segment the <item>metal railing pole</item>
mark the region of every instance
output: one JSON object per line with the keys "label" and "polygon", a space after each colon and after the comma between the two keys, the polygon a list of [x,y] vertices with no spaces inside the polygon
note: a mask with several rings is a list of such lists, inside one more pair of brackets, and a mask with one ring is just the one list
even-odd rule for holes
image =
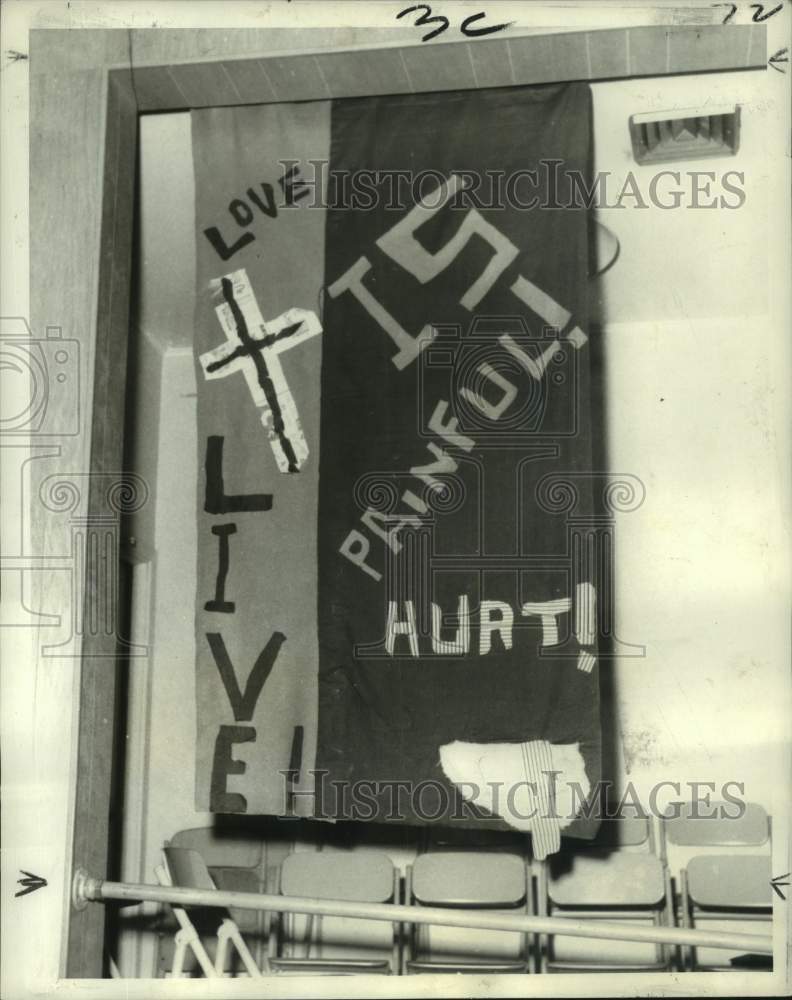
{"label": "metal railing pole", "polygon": [[109,900],[150,901],[179,905],[291,912],[421,924],[431,924],[479,929],[550,934],[575,937],[691,945],[736,950],[760,954],[773,954],[772,937],[766,935],[635,925],[614,922],[496,913],[485,911],[306,898],[271,894],[195,889],[106,881],[94,878],[78,868],[73,885],[73,903],[78,908],[83,908],[90,901],[100,902]]}

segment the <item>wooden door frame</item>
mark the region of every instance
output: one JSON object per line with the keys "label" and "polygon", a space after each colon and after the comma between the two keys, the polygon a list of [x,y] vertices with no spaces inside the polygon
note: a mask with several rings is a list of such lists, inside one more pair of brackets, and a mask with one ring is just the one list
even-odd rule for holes
{"label": "wooden door frame", "polygon": [[[647,27],[531,35],[429,45],[389,45],[366,48],[267,53],[266,30],[257,31],[259,54],[251,53],[251,39],[227,42],[222,58],[172,59],[173,41],[163,40],[161,55],[133,68],[123,59],[126,32],[46,30],[31,33],[31,322],[34,332],[63,317],[64,336],[77,338],[83,347],[84,419],[80,436],[62,445],[54,466],[65,476],[88,469],[88,486],[78,503],[88,525],[111,515],[106,477],[123,469],[126,357],[129,332],[138,117],[142,113],[180,111],[191,108],[547,83],[573,79],[590,81],[766,68],[766,25],[752,25]],[[97,904],[78,912],[68,905],[72,872],[78,865],[101,877],[104,873],[111,753],[116,648],[113,636],[84,634],[74,670],[74,710],[69,731],[71,818],[63,875],[63,945],[59,976],[82,978],[100,976],[104,910]],[[33,507],[34,537],[44,546],[51,533],[51,511]],[[70,596],[49,579],[39,589],[45,606],[65,607]],[[85,607],[101,601],[95,574],[87,568],[82,581]],[[87,190],[75,196],[62,180],[63,174]],[[95,36],[88,52],[80,47],[87,35]],[[229,987],[220,980],[219,996]]]}

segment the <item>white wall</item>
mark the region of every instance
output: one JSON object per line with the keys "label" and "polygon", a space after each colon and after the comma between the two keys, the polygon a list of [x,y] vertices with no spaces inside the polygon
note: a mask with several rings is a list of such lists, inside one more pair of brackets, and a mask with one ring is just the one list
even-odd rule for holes
{"label": "white wall", "polygon": [[[604,209],[599,217],[621,241],[621,258],[602,280],[595,312],[606,331],[609,468],[641,477],[647,497],[639,511],[617,516],[617,636],[645,647],[645,657],[620,660],[613,669],[618,781],[632,780],[645,797],[658,780],[744,781],[746,796],[773,808],[784,759],[788,707],[783,606],[786,584],[784,519],[776,498],[784,494],[785,424],[779,411],[780,361],[769,315],[768,244],[773,193],[767,165],[782,138],[780,102],[768,95],[765,72],[600,83],[593,85],[596,169],[611,171],[612,190],[618,192],[629,169],[645,185],[654,169],[634,164],[626,121],[631,113],[733,102],[742,105],[742,142],[737,157],[670,165],[675,170],[743,171],[746,201],[739,210],[633,208]],[[161,423],[157,464],[156,558],[146,850],[150,866],[163,839],[177,830],[209,820],[193,811],[194,707],[193,695],[194,499],[196,464],[192,360],[184,347],[191,341],[194,256],[189,119],[186,114],[148,117],[142,121],[142,236],[140,324],[162,344]]]}
{"label": "white wall", "polygon": [[[621,257],[604,277],[599,311],[606,337],[609,469],[639,476],[646,488],[646,501],[636,512],[617,516],[616,597],[617,636],[646,646],[646,658],[620,660],[615,669],[616,719],[622,774],[646,795],[657,780],[745,782],[745,795],[771,808],[784,804],[785,734],[788,727],[785,561],[787,531],[778,498],[784,495],[787,424],[777,405],[782,360],[771,318],[772,276],[778,253],[773,247],[773,206],[783,203],[775,164],[783,143],[783,104],[770,99],[766,72],[600,83],[593,87],[597,168],[610,171],[611,190],[619,192],[630,169],[643,188],[658,168],[634,165],[626,123],[632,112],[741,105],[741,135],[738,156],[662,165],[681,172],[686,204],[691,205],[691,184],[683,172],[738,170],[746,202],[738,209],[609,208],[598,216],[620,238]],[[723,190],[717,179],[711,189],[716,198]]]}

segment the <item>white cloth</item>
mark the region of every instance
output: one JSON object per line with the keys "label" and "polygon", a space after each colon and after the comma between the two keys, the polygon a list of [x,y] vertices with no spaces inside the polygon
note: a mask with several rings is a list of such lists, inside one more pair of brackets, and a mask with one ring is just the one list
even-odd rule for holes
{"label": "white cloth", "polygon": [[560,849],[560,831],[571,824],[579,807],[589,794],[590,784],[578,743],[554,745],[542,739],[521,743],[474,743],[455,741],[440,747],[440,762],[445,775],[455,784],[465,799],[501,818],[513,828],[532,833],[534,854],[539,860]]}

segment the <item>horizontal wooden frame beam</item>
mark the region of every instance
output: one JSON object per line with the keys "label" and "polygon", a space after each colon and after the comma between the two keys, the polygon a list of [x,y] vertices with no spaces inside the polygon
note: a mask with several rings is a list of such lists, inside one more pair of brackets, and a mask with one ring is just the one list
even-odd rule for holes
{"label": "horizontal wooden frame beam", "polygon": [[270,54],[258,57],[133,66],[132,79],[139,112],[173,111],[199,107],[300,101],[561,82],[572,80],[597,80],[764,68],[766,64],[766,26],[762,24],[714,26],[655,26],[531,35],[439,44],[382,46],[376,48]]}

